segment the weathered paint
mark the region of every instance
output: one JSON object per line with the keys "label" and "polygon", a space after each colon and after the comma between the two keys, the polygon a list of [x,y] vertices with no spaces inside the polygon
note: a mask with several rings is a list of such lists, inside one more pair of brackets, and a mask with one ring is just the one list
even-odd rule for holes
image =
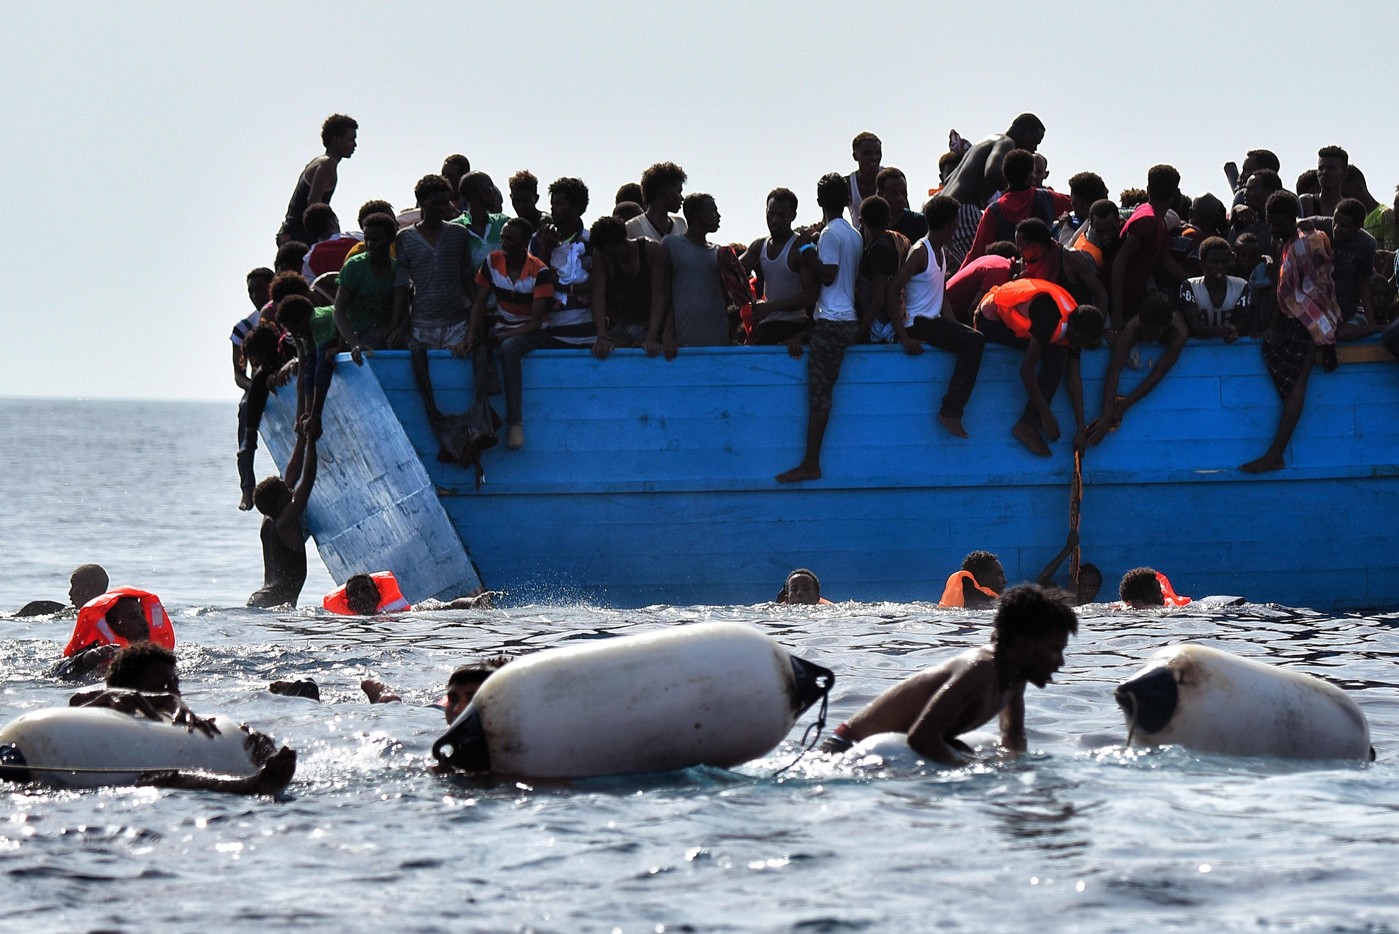
{"label": "weathered paint", "polygon": [[[539,351],[524,359],[526,448],[485,453],[486,483],[478,492],[468,471],[440,461],[404,352],[381,352],[361,370],[343,358],[327,403],[324,472],[311,504],[311,527],[333,576],[390,566],[404,581],[403,560],[446,562],[456,570],[434,579],[432,593],[447,595],[450,576],[464,592],[472,561],[488,587],[510,591],[512,600],[587,599],[614,606],[751,602],[771,599],[791,567],[813,567],[832,600],[933,600],[968,550],[997,551],[1012,581],[1031,578],[1062,545],[1067,528],[1073,418],[1062,388],[1053,405],[1064,433],[1048,460],[1027,453],[1009,433],[1024,404],[1016,352],[990,345],[964,421],[972,440],[952,439],[934,421],[953,358],[932,348],[913,358],[892,346],[862,346],[851,349],[840,378],[819,481],[788,486],[772,479],[801,458],[806,418],[806,365],[779,348],[687,349],[673,362],[623,350],[600,362],[584,351]],[[1164,570],[1183,594],[1236,593],[1254,599],[1325,608],[1399,606],[1399,418],[1399,366],[1389,361],[1347,363],[1334,373],[1314,372],[1305,411],[1281,472],[1255,477],[1236,469],[1268,447],[1281,407],[1254,341],[1232,345],[1192,342],[1173,371],[1085,461],[1081,533],[1084,559],[1102,566],[1110,587],[1125,569],[1148,563]],[[433,379],[443,411],[464,411],[470,403],[468,364],[434,352]],[[1099,408],[1107,352],[1084,354],[1085,403],[1090,421]],[[286,421],[268,420],[269,447],[280,462],[288,446],[274,439]],[[461,539],[446,536],[437,512],[442,507]],[[1127,371],[1121,389],[1130,390],[1146,371]],[[465,543],[471,559],[441,556]],[[409,583],[404,594],[416,600],[427,591]]]}

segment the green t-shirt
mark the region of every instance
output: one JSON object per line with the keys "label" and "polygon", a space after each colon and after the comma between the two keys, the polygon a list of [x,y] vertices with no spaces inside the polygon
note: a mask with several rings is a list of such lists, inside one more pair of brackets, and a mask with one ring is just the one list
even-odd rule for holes
{"label": "green t-shirt", "polygon": [[338,334],[334,319],[334,306],[321,306],[315,308],[310,324],[311,335],[315,345],[319,350],[337,339]]}
{"label": "green t-shirt", "polygon": [[394,279],[396,262],[391,258],[386,273],[381,276],[376,274],[372,267],[368,253],[361,253],[349,258],[340,270],[338,281],[339,293],[347,296],[346,311],[350,326],[358,333],[370,328],[387,328],[392,320]]}

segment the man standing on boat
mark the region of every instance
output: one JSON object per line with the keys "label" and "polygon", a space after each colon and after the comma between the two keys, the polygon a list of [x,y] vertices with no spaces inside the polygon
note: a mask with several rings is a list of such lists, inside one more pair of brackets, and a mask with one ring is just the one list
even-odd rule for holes
{"label": "man standing on boat", "polygon": [[787,483],[821,478],[820,453],[832,406],[834,386],[838,378],[846,350],[858,337],[859,325],[855,304],[855,285],[863,249],[863,237],[843,218],[850,196],[848,179],[837,173],[828,173],[818,182],[817,199],[823,213],[824,226],[818,241],[818,256],[821,262],[821,287],[816,306],[815,323],[811,332],[808,374],[808,420],[804,458],[798,466],[777,476],[777,482]]}
{"label": "man standing on boat", "polygon": [[627,238],[642,238],[659,243],[671,234],[684,235],[688,229],[686,219],[678,214],[682,207],[682,194],[687,175],[681,167],[672,162],[653,164],[643,172],[640,183],[645,209],[644,213],[625,222]]}
{"label": "man standing on boat", "polygon": [[646,344],[647,354],[653,356],[664,348],[666,359],[673,358],[678,347],[727,346],[730,342],[728,307],[719,261],[719,247],[706,239],[720,228],[720,214],[712,195],[697,193],[686,197],[683,206],[687,227],[685,234],[670,234],[661,243],[665,258],[664,275],[670,286],[661,305],[654,307]]}
{"label": "man standing on boat", "polygon": [[338,162],[352,156],[357,144],[357,122],[351,117],[341,114],[333,114],[324,121],[321,134],[325,152],[312,159],[303,169],[289,202],[285,218],[276,238],[278,246],[289,241],[311,242],[303,226],[303,214],[310,205],[317,203],[330,203],[338,180]]}
{"label": "man standing on boat", "polygon": [[947,250],[947,261],[951,269],[959,268],[976,232],[982,212],[995,193],[1005,190],[1007,185],[1002,169],[1005,156],[1014,149],[1022,149],[1034,154],[1045,133],[1045,126],[1032,112],[1018,115],[1005,133],[987,138],[973,145],[959,161],[940,193],[955,199],[960,205],[959,223]]}

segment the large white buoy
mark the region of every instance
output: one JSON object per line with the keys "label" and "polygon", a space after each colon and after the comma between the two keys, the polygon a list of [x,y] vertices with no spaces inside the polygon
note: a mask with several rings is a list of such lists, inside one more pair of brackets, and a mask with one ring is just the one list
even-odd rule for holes
{"label": "large white buoy", "polygon": [[1140,671],[1115,689],[1115,696],[1125,715],[1132,745],[1146,746],[1175,744],[1195,751],[1243,756],[1267,756],[1302,759],[1372,759],[1368,723],[1357,705],[1343,690],[1314,676],[1290,671],[1200,645],[1184,644],[1157,651]]}
{"label": "large white buoy", "polygon": [[221,733],[211,737],[196,729],[190,733],[183,725],[98,707],[46,708],[23,714],[0,729],[0,778],[76,789],[131,784],[145,771],[199,770],[240,777],[257,773],[253,741],[238,723],[217,717],[211,718]]}
{"label": "large white buoy", "polygon": [[767,754],[783,740],[801,713],[829,690],[834,678],[829,671],[796,658],[756,628],[736,623],[707,623],[541,651],[510,663],[485,681],[466,710],[434,744],[433,753],[441,762],[466,770],[538,778],[569,778],[667,771],[701,765],[730,767]]}

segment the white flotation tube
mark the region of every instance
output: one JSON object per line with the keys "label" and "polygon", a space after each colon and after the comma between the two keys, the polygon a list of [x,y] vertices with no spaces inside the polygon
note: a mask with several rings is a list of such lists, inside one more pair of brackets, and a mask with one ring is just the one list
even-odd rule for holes
{"label": "white flotation tube", "polygon": [[0,729],[0,779],[25,782],[31,781],[63,788],[86,788],[131,784],[145,771],[198,770],[242,777],[258,772],[249,735],[235,722],[216,717],[211,718],[221,732],[211,738],[200,731],[188,732],[184,726],[105,708],[65,707],[42,709],[23,714]]}
{"label": "white flotation tube", "polygon": [[1117,686],[1114,694],[1125,715],[1132,745],[1146,746],[1175,744],[1196,751],[1243,756],[1267,756],[1302,759],[1372,759],[1367,720],[1354,701],[1339,688],[1313,676],[1290,671],[1200,645],[1183,644],[1158,651],[1135,676]]}
{"label": "white flotation tube", "polygon": [[783,740],[801,713],[829,690],[834,678],[829,671],[796,658],[756,628],[734,622],[687,625],[661,631],[542,651],[515,661],[490,676],[464,712],[434,744],[433,753],[442,762],[461,769],[538,778],[570,778],[667,771],[701,765],[730,767],[767,754]]}

